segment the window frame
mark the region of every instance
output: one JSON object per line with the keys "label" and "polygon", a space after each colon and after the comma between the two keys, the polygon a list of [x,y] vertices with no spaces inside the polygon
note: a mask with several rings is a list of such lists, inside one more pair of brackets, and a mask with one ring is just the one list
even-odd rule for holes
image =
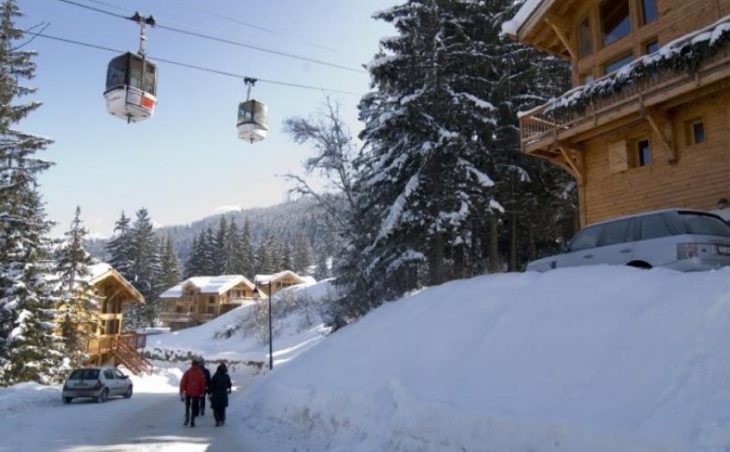
{"label": "window frame", "polygon": [[[689,147],[700,145],[705,143],[708,141],[707,130],[705,126],[705,122],[704,117],[698,116],[684,121],[685,141],[686,146]],[[696,125],[700,125],[702,129],[702,139],[699,141],[697,141],[697,132]]]}
{"label": "window frame", "polygon": [[[599,22],[600,39],[603,48],[607,47],[625,38],[631,34],[634,29],[634,18],[635,14],[633,10],[635,8],[631,5],[635,2],[632,0],[601,0],[597,2]],[[625,20],[628,20],[628,28],[625,33],[611,38],[611,34],[607,34],[604,28],[604,13],[603,6],[611,2],[618,3],[626,3],[627,13],[626,18],[619,22],[617,26],[611,32],[615,32]]]}
{"label": "window frame", "polygon": [[[656,0],[637,0],[638,4],[638,7],[640,15],[640,22],[642,26],[650,24],[657,21],[659,17],[659,12]],[[647,20],[646,5],[647,2],[652,2],[653,4],[654,16],[651,20]]]}
{"label": "window frame", "polygon": [[[621,69],[627,65],[632,63],[635,59],[633,51],[629,51],[607,61],[601,66],[602,74],[605,76],[617,72]],[[608,67],[615,64],[628,59],[631,59],[614,70],[609,71]]]}
{"label": "window frame", "polygon": [[[641,168],[651,166],[653,158],[652,155],[652,141],[650,136],[646,135],[643,135],[629,140],[629,151],[630,149],[629,166],[630,169]],[[648,161],[642,160],[641,144],[646,142],[648,151]]]}

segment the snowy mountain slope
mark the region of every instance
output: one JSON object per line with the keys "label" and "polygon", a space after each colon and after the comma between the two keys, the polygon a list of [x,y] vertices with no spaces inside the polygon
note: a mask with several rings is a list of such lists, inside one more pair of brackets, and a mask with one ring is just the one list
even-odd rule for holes
{"label": "snowy mountain slope", "polygon": [[541,451],[728,450],[730,439],[730,270],[686,274],[663,270],[644,271],[627,268],[600,266],[535,273],[493,275],[444,284],[382,306],[356,324],[339,331],[299,358],[277,368],[253,386],[243,402],[231,408],[230,422],[241,425],[241,436],[256,436],[277,450],[448,450]]}

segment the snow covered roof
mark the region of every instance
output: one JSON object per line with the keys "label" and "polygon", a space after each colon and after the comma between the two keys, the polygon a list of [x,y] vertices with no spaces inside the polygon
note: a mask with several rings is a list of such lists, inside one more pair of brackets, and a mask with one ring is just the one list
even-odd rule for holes
{"label": "snow covered roof", "polygon": [[89,281],[91,284],[95,284],[111,276],[127,289],[135,300],[139,302],[144,302],[144,296],[125,278],[109,264],[102,262],[89,266],[89,273],[90,271]]}
{"label": "snow covered roof", "polygon": [[295,279],[299,281],[299,283],[304,283],[307,281],[292,271],[290,270],[286,270],[273,274],[261,274],[255,275],[254,282],[256,284],[265,284],[271,281],[277,281],[282,278],[286,276],[291,276]]}
{"label": "snow covered roof", "polygon": [[502,24],[502,32],[506,34],[516,36],[520,30],[541,4],[542,4],[549,0],[525,0],[518,12],[512,19]]}
{"label": "snow covered roof", "polygon": [[183,290],[186,285],[191,284],[203,294],[216,294],[220,295],[234,287],[242,283],[253,290],[255,285],[242,275],[220,275],[218,276],[194,276],[164,291],[159,298],[178,298],[182,296]]}

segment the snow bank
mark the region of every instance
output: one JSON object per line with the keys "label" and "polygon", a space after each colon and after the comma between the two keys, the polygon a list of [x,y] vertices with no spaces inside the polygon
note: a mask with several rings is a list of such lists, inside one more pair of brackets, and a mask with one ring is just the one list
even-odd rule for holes
{"label": "snow bank", "polygon": [[31,382],[27,382],[0,389],[0,412],[5,413],[13,413],[23,411],[33,407],[44,406],[61,405],[61,387],[58,385],[47,386]]}
{"label": "snow bank", "polygon": [[538,273],[493,275],[445,284],[382,306],[357,323],[335,333],[313,349],[257,381],[244,401],[230,408],[230,424],[241,428],[241,436],[261,438],[263,450],[405,451],[416,450],[584,451],[727,450],[730,438],[730,270],[686,274],[660,269],[645,271],[620,267],[597,266]]}

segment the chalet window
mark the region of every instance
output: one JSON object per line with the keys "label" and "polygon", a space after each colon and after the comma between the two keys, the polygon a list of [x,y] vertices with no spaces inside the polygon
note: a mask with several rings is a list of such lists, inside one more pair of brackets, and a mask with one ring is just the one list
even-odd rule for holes
{"label": "chalet window", "polygon": [[207,307],[207,313],[210,314],[214,314],[215,312],[215,308],[211,306]]}
{"label": "chalet window", "polygon": [[658,15],[657,13],[656,0],[642,0],[642,16],[643,24],[647,24],[652,22],[656,19]]}
{"label": "chalet window", "polygon": [[579,24],[579,32],[580,56],[583,57],[590,55],[593,51],[590,22],[589,18],[587,18]]}
{"label": "chalet window", "polygon": [[182,313],[183,311],[183,307],[181,306],[176,306],[176,312],[178,313]]}
{"label": "chalet window", "polygon": [[633,54],[628,54],[609,62],[604,65],[604,75],[606,75],[619,70],[619,69],[633,61]]}
{"label": "chalet window", "polygon": [[648,139],[637,140],[634,146],[634,163],[633,167],[640,167],[647,166],[651,164],[651,150],[650,143]]}
{"label": "chalet window", "polygon": [[631,30],[631,24],[629,0],[605,0],[600,3],[601,28],[604,46],[608,45],[628,35]]}
{"label": "chalet window", "polygon": [[653,54],[659,50],[659,45],[657,40],[654,40],[649,42],[644,45],[644,54],[647,55]]}
{"label": "chalet window", "polygon": [[706,138],[704,124],[702,118],[695,118],[685,122],[685,130],[686,142],[687,146],[698,144],[705,142]]}
{"label": "chalet window", "polygon": [[213,296],[209,296],[208,299],[208,303],[211,304],[215,303],[215,297]]}

